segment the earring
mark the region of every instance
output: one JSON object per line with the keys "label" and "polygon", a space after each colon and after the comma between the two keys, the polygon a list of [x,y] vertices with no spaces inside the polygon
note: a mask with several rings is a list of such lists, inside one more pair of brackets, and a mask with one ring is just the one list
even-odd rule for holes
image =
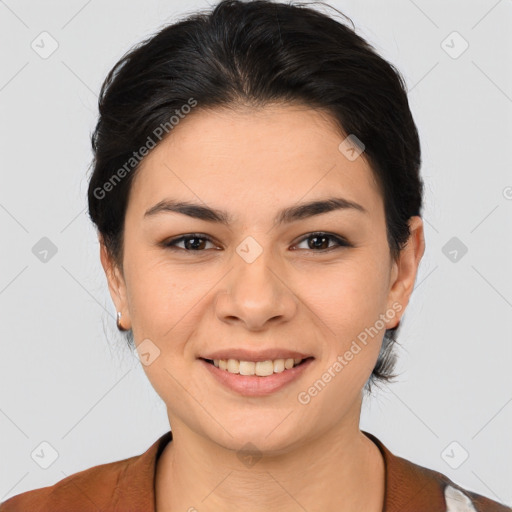
{"label": "earring", "polygon": [[124,331],[128,330],[123,327],[122,326],[120,322],[122,313],[118,311],[117,314],[117,327],[119,331]]}

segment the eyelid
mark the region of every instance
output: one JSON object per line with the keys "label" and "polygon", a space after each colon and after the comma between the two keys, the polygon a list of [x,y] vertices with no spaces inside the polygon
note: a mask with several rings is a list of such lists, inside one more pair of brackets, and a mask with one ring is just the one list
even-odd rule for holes
{"label": "eyelid", "polygon": [[180,248],[176,248],[176,244],[188,239],[198,238],[203,239],[210,243],[218,245],[216,241],[211,237],[205,234],[201,233],[187,233],[170,239],[164,240],[161,244],[164,248],[180,250],[184,252],[203,252],[205,251],[193,251]]}
{"label": "eyelid", "polygon": [[[315,236],[323,236],[336,243],[332,246],[325,249],[316,250],[312,249],[306,249],[307,252],[316,253],[326,253],[336,249],[343,248],[354,247],[354,245],[345,238],[340,235],[324,231],[315,231],[303,235],[294,245],[300,244],[306,240]],[[202,233],[187,233],[164,241],[160,244],[165,248],[173,250],[177,250],[189,253],[197,253],[204,252],[207,250],[189,250],[177,247],[176,244],[184,241],[184,240],[196,238],[203,239],[213,244],[219,244],[211,237]]]}
{"label": "eyelid", "polygon": [[316,250],[309,249],[308,252],[325,253],[338,248],[347,247],[353,247],[353,245],[345,238],[339,235],[333,233],[322,231],[315,231],[307,234],[297,241],[295,245],[301,243],[310,238],[317,236],[322,236],[330,239],[335,242],[335,245],[326,249],[320,250]]}

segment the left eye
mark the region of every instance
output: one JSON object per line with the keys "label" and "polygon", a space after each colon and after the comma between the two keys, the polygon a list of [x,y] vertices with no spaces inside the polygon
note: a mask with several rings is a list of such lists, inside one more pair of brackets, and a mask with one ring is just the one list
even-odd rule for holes
{"label": "left eye", "polygon": [[[329,250],[338,247],[349,247],[350,245],[347,241],[337,236],[326,233],[320,232],[315,233],[310,234],[299,242],[300,243],[310,240],[314,240],[314,243],[308,243],[308,248],[321,249],[314,252],[320,252]],[[325,245],[329,240],[333,240],[335,242],[335,246],[325,247],[320,247]]]}
{"label": "left eye", "polygon": [[[309,243],[307,248],[314,249],[314,252],[321,252],[330,250],[337,247],[349,247],[352,245],[345,240],[337,236],[322,232],[315,232],[317,233],[312,233],[302,239],[299,244],[313,239],[313,243]],[[189,252],[201,252],[205,248],[205,244],[209,243],[213,244],[213,242],[209,237],[198,234],[189,234],[168,241],[163,243],[164,247],[173,249],[177,248]],[[329,241],[334,241],[335,245],[331,246],[325,247],[326,244],[329,245]],[[177,244],[184,242],[185,247],[177,247]]]}

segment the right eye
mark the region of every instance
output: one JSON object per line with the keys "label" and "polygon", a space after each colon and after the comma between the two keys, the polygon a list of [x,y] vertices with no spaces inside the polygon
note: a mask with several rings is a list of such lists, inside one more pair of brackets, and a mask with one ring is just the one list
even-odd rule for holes
{"label": "right eye", "polygon": [[[162,245],[166,248],[173,250],[183,250],[187,252],[203,252],[204,246],[204,241],[212,243],[214,242],[208,237],[204,235],[200,234],[188,234],[163,242]],[[183,242],[186,244],[183,248],[177,247],[177,244]]]}

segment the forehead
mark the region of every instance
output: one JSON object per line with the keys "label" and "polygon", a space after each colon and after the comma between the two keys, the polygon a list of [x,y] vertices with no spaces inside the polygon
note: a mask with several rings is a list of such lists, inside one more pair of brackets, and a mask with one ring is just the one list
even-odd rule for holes
{"label": "forehead", "polygon": [[288,206],[292,203],[337,194],[364,205],[369,209],[382,209],[382,199],[372,171],[364,157],[349,159],[339,146],[345,138],[331,117],[325,113],[302,106],[289,106],[278,105],[257,109],[250,108],[201,111],[199,107],[177,124],[166,138],[143,159],[130,193],[129,209],[143,211],[165,197],[201,201],[211,206],[230,205],[259,215],[272,206],[276,208]]}

